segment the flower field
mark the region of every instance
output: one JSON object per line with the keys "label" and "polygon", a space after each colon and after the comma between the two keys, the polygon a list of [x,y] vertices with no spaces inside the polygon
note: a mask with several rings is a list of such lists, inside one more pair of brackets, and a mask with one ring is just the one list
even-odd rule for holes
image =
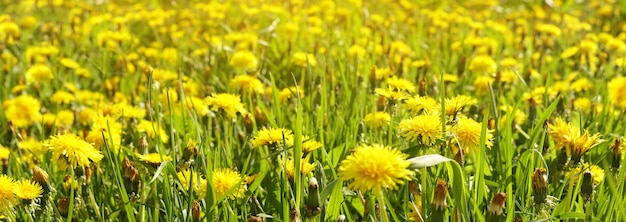
{"label": "flower field", "polygon": [[407,0],[287,1],[51,0],[0,1],[0,221],[448,221],[626,221],[626,168],[624,164],[626,125],[626,3],[613,0],[547,0],[543,1],[473,0],[465,1]]}

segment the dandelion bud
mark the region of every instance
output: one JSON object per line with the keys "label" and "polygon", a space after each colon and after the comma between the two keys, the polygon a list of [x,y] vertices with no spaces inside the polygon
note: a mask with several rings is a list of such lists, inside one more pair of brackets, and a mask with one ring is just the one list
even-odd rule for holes
{"label": "dandelion bud", "polygon": [[427,79],[423,78],[419,81],[419,95],[424,96],[427,94],[427,85],[426,80]]}
{"label": "dandelion bud", "polygon": [[444,220],[445,214],[445,210],[447,206],[446,200],[447,192],[447,185],[445,181],[439,178],[434,192],[434,195],[432,203],[433,208],[434,208],[432,212],[431,219],[433,221],[446,221]]}
{"label": "dandelion bud", "polygon": [[193,160],[197,157],[198,153],[198,147],[195,141],[190,139],[187,143],[184,150],[183,149],[183,154],[182,158],[187,161],[192,160]]}
{"label": "dandelion bud", "polygon": [[568,161],[568,158],[566,152],[563,150],[559,151],[557,152],[559,152],[557,158],[557,170],[561,170],[565,169],[565,167]]}
{"label": "dandelion bud", "polygon": [[590,170],[586,170],[583,174],[582,182],[581,187],[581,194],[585,200],[587,202],[591,200],[593,196],[594,191],[593,178],[593,174]]}
{"label": "dandelion bud", "polygon": [[409,190],[411,193],[412,194],[416,196],[419,196],[419,191],[418,184],[414,181],[409,181],[408,186]]}
{"label": "dandelion bud", "polygon": [[149,143],[148,145],[147,136],[145,134],[140,138],[138,146],[140,150],[144,150],[148,149]]}
{"label": "dandelion bud", "polygon": [[200,204],[196,199],[192,204],[191,212],[192,216],[194,222],[200,221],[201,217],[201,208]]}
{"label": "dandelion bud", "polygon": [[492,199],[490,204],[487,209],[488,214],[495,215],[499,216],[503,214],[503,209],[505,208],[506,194],[507,193],[497,193]]}
{"label": "dandelion bud", "polygon": [[546,200],[548,192],[547,188],[548,184],[545,176],[546,170],[545,168],[539,168],[537,169],[536,169],[532,177],[532,184],[534,199],[535,204],[541,204],[546,202]]}
{"label": "dandelion bud", "polygon": [[251,215],[251,216],[248,217],[247,222],[262,222],[263,220],[263,218],[256,216]]}
{"label": "dandelion bud", "polygon": [[339,216],[337,221],[340,222],[344,222],[346,220],[346,216],[345,215],[341,215]]}
{"label": "dandelion bud", "polygon": [[37,166],[36,166],[31,170],[33,171],[32,180],[33,181],[37,183],[43,188],[44,194],[46,194],[50,191],[49,188],[49,183],[48,185],[49,178],[47,173],[39,167]]}
{"label": "dandelion bud", "polygon": [[59,211],[59,212],[62,216],[66,217],[69,211],[69,205],[70,201],[68,197],[62,197],[57,200],[57,207]]}
{"label": "dandelion bud", "polygon": [[128,194],[137,193],[138,193],[140,183],[139,179],[139,175],[138,171],[134,166],[132,162],[125,158],[122,162],[122,168],[124,172],[123,178],[125,187]]}
{"label": "dandelion bud", "polygon": [[455,154],[454,159],[460,166],[464,166],[464,153],[462,149],[458,149],[458,152]]}
{"label": "dandelion bud", "polygon": [[312,177],[309,182],[309,191],[308,196],[306,202],[305,211],[309,217],[315,216],[321,212],[320,202],[319,185],[315,177]]}
{"label": "dandelion bud", "polygon": [[622,142],[620,138],[616,138],[613,146],[611,146],[612,152],[612,167],[615,169],[619,169],[621,165],[622,153],[622,149],[621,151],[622,146]]}

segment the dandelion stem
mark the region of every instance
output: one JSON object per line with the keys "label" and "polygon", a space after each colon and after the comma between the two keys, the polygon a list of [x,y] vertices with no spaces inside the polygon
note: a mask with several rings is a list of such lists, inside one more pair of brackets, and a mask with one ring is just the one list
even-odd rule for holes
{"label": "dandelion stem", "polygon": [[389,222],[389,219],[387,213],[386,206],[384,198],[384,194],[382,189],[378,189],[376,192],[376,194],[379,204],[380,208],[381,220],[383,222]]}

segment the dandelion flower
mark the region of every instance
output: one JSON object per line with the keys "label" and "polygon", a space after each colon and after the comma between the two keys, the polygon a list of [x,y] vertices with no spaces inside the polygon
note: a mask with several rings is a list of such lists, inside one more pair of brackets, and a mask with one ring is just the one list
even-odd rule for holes
{"label": "dandelion flower", "polygon": [[195,192],[196,196],[200,199],[205,197],[206,193],[207,180],[199,176],[195,171],[184,170],[177,173],[177,176],[184,190],[187,191],[190,187]]}
{"label": "dandelion flower", "polygon": [[391,117],[389,113],[382,111],[378,111],[380,112],[371,113],[367,113],[369,114],[365,115],[363,120],[364,124],[370,127],[374,128],[378,128],[382,126],[384,125],[382,124],[388,124],[390,120],[391,122]]}
{"label": "dandelion flower", "polygon": [[6,175],[0,175],[0,184],[2,184],[2,186],[0,186],[0,213],[4,211],[12,209],[14,205],[18,203],[18,200],[15,194],[15,189],[16,185],[13,179]]}
{"label": "dandelion flower", "polygon": [[[302,152],[306,154],[307,153],[309,153],[322,147],[322,144],[319,142],[315,140],[310,138],[307,136],[303,136],[302,141]],[[294,146],[294,140],[295,140],[293,136],[289,137],[287,137],[285,141],[287,146]]]}
{"label": "dandelion flower", "polygon": [[164,155],[162,157],[160,153],[150,153],[145,155],[139,154],[138,157],[139,160],[147,163],[154,166],[158,166],[159,165],[163,162],[167,161],[171,161],[173,160],[170,156]]}
{"label": "dandelion flower", "polygon": [[70,93],[62,90],[56,92],[49,98],[50,102],[57,104],[68,104],[75,100],[76,99],[73,94]]}
{"label": "dandelion flower", "polygon": [[407,168],[410,166],[410,161],[406,160],[407,155],[397,150],[377,144],[370,145],[365,145],[355,148],[354,152],[343,160],[338,170],[338,176],[343,180],[352,180],[348,187],[352,189],[357,189],[366,192],[370,190],[374,190],[374,192],[378,192],[385,188],[397,189],[399,184],[402,184],[404,179],[410,179],[415,173]]}
{"label": "dandelion flower", "polygon": [[39,197],[43,194],[43,188],[37,183],[24,179],[26,180],[21,180],[15,183],[15,195],[19,198],[26,201],[29,201]]}
{"label": "dandelion flower", "polygon": [[307,66],[314,67],[318,64],[317,63],[315,56],[313,54],[301,52],[297,52],[292,55],[292,61],[295,65],[303,67],[309,67]]}
{"label": "dandelion flower", "polygon": [[245,193],[246,189],[242,182],[243,182],[241,175],[237,172],[231,169],[225,168],[219,169],[213,171],[212,176],[213,187],[216,195],[216,199],[221,199],[229,190],[233,189],[233,191],[227,196],[232,199],[236,197],[243,197]]}
{"label": "dandelion flower", "polygon": [[[480,144],[480,138],[482,130],[482,124],[477,122],[470,118],[464,116],[460,116],[459,121],[451,129],[451,131],[454,135],[454,141],[458,142],[464,150],[473,150],[477,148]],[[493,144],[492,141],[493,137],[492,130],[487,129],[486,136],[486,147],[490,148]]]}
{"label": "dandelion flower", "polygon": [[122,127],[121,123],[110,116],[95,115],[90,117],[91,122],[92,120],[91,129],[84,140],[95,145],[95,147],[102,150],[107,143],[113,150],[116,154],[118,149],[121,144],[122,132]]}
{"label": "dandelion flower", "polygon": [[256,70],[258,66],[258,60],[255,55],[248,51],[239,51],[234,54],[231,58],[229,64],[235,68],[251,70]]}
{"label": "dandelion flower", "polygon": [[225,93],[219,94],[214,94],[206,98],[205,97],[205,102],[213,111],[220,110],[224,111],[228,117],[233,119],[237,117],[237,113],[241,113],[243,114],[247,113],[243,105],[239,96],[231,94]]}
{"label": "dandelion flower", "polygon": [[376,94],[383,97],[393,101],[401,101],[405,99],[409,98],[409,94],[407,92],[403,91],[399,91],[389,87],[387,88],[376,88],[375,91]]}
{"label": "dandelion flower", "polygon": [[462,110],[465,106],[474,105],[478,102],[473,98],[468,96],[462,95],[458,95],[458,96],[451,98],[446,98],[445,103],[445,111],[447,115],[453,116],[455,115]]}
{"label": "dandelion flower", "polygon": [[620,77],[613,78],[608,84],[609,98],[611,102],[613,105],[622,109],[626,109],[626,77],[624,77],[620,76]]}
{"label": "dandelion flower", "polygon": [[3,110],[4,108],[4,113],[7,119],[8,120],[12,121],[13,125],[17,127],[26,127],[39,121],[41,121],[41,115],[40,113],[41,105],[40,101],[28,95],[22,95],[14,99],[5,101],[2,105]]}
{"label": "dandelion flower", "polygon": [[99,162],[104,156],[90,144],[77,136],[73,134],[64,134],[62,135],[52,136],[45,145],[52,150],[52,159],[57,160],[61,167],[64,168],[70,166],[74,168],[79,167],[86,167],[92,162]]}
{"label": "dandelion flower", "polygon": [[416,87],[415,86],[412,82],[407,80],[403,78],[398,78],[394,76],[392,77],[387,79],[386,82],[388,86],[389,87],[399,91],[405,91],[410,93],[414,93],[416,91]]}
{"label": "dandelion flower", "polygon": [[137,126],[137,132],[144,133],[146,133],[149,138],[156,139],[158,135],[158,138],[164,143],[168,143],[169,139],[169,137],[167,133],[162,127],[163,126],[158,126],[157,123],[150,121],[145,120],[141,120]]}
{"label": "dandelion flower", "polygon": [[46,82],[50,80],[54,77],[51,70],[48,66],[40,64],[37,64],[32,66],[27,70],[26,75],[26,80],[28,83],[41,82]]}
{"label": "dandelion flower", "polygon": [[423,113],[432,114],[436,114],[439,112],[440,108],[440,104],[434,99],[428,96],[417,96],[407,99],[404,103],[404,107],[409,111],[414,114],[419,114]]}
{"label": "dandelion flower", "polygon": [[[315,168],[317,164],[315,163],[309,163],[310,155],[307,156],[300,161],[301,165],[300,169],[301,175],[309,175]],[[295,168],[294,170],[295,163],[293,158],[290,158],[286,163],[282,160],[285,158],[281,158],[281,160],[282,164],[285,168],[287,176],[290,180],[293,180],[295,175]]]}
{"label": "dandelion flower", "polygon": [[494,60],[494,59],[487,55],[479,55],[472,59],[472,60],[469,67],[470,70],[475,72],[491,74],[495,72],[497,68],[497,64]]}
{"label": "dandelion flower", "polygon": [[297,88],[295,86],[293,87],[289,87],[284,89],[279,92],[278,97],[280,102],[285,102],[292,98],[293,98],[294,94],[295,96],[296,90],[299,94],[300,98],[304,97],[304,92],[301,86]]}
{"label": "dandelion flower", "polygon": [[229,86],[230,88],[239,89],[243,91],[244,92],[249,92],[256,93],[260,94],[264,92],[264,87],[262,82],[257,78],[253,76],[247,75],[239,75],[237,76],[236,76],[230,81]]}
{"label": "dandelion flower", "polygon": [[252,143],[252,147],[254,148],[265,145],[272,145],[274,146],[283,141],[283,135],[285,138],[285,140],[290,140],[293,136],[292,131],[290,130],[285,129],[281,128],[275,129],[271,129],[263,128],[262,130],[258,131],[256,136],[255,136],[251,142]]}
{"label": "dandelion flower", "polygon": [[587,170],[591,171],[593,178],[593,182],[594,186],[598,186],[602,181],[603,183],[605,174],[603,169],[600,167],[596,165],[592,165],[588,163],[586,163],[574,168],[573,168],[569,171],[565,173],[565,178],[569,178],[571,182],[575,184],[579,181],[579,177]]}
{"label": "dandelion flower", "polygon": [[398,130],[400,135],[412,141],[416,140],[420,143],[426,145],[430,145],[434,144],[437,140],[442,138],[442,126],[440,117],[433,115],[428,114],[426,115],[421,115],[408,119],[401,121],[398,126]]}

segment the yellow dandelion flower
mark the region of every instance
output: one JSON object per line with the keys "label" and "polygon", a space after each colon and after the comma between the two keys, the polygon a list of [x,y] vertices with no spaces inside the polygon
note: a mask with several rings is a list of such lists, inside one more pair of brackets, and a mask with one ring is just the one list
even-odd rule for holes
{"label": "yellow dandelion flower", "polygon": [[76,69],[80,68],[80,64],[79,64],[75,61],[69,58],[63,58],[58,61],[64,66],[71,69]]}
{"label": "yellow dandelion flower", "polygon": [[[307,153],[309,153],[322,147],[322,144],[314,139],[310,138],[307,136],[303,136],[302,141],[302,152],[306,154]],[[291,137],[286,137],[286,141],[285,141],[287,146],[294,146],[294,144],[295,140],[293,136],[289,136]]]}
{"label": "yellow dandelion flower", "polygon": [[[459,121],[450,129],[454,136],[453,142],[459,144],[465,151],[474,150],[480,145],[480,138],[482,130],[482,124],[470,118],[464,116],[460,116]],[[494,144],[492,143],[493,137],[492,130],[487,129],[486,136],[486,147],[490,148]]]}
{"label": "yellow dandelion flower", "polygon": [[591,110],[591,105],[592,103],[590,99],[586,97],[579,97],[581,98],[576,98],[574,101],[574,108],[585,113],[589,113]]}
{"label": "yellow dandelion flower", "polygon": [[301,52],[297,52],[292,55],[292,61],[295,65],[303,67],[309,67],[307,66],[314,67],[317,65],[317,61],[315,56],[313,54]]}
{"label": "yellow dandelion flower", "polygon": [[441,107],[438,101],[437,101],[431,97],[427,96],[416,96],[406,100],[404,103],[404,107],[410,112],[414,114],[419,114],[423,113],[434,114],[438,113]]}
{"label": "yellow dandelion flower", "polygon": [[414,93],[416,91],[416,87],[415,86],[411,81],[393,76],[393,77],[387,79],[386,82],[388,86],[389,87],[399,91],[405,91],[410,93]]}
{"label": "yellow dandelion flower", "polygon": [[375,78],[379,80],[387,78],[393,75],[394,73],[392,69],[388,67],[384,68],[373,67],[373,71]]}
{"label": "yellow dandelion flower", "polygon": [[374,144],[372,145],[365,145],[355,148],[354,152],[341,162],[338,172],[339,178],[343,180],[352,180],[348,187],[352,189],[357,189],[366,192],[370,190],[374,190],[374,192],[378,192],[385,188],[397,189],[399,184],[403,184],[405,179],[410,179],[415,173],[407,168],[410,166],[410,161],[406,159],[408,155],[404,154],[397,150],[380,145]]}
{"label": "yellow dandelion flower", "polygon": [[458,95],[458,96],[451,98],[446,98],[445,103],[445,111],[447,115],[453,116],[460,112],[464,107],[477,104],[477,100],[473,98],[468,96],[462,95]]}
{"label": "yellow dandelion flower", "polygon": [[[318,163],[309,163],[309,160],[311,155],[308,155],[300,161],[301,165],[300,169],[301,175],[307,176],[308,175],[312,173],[315,168],[317,164]],[[288,161],[284,162],[284,157],[280,159],[282,164],[285,168],[288,179],[293,180],[295,176],[295,168],[294,170],[295,163],[293,158],[290,158]]]}
{"label": "yellow dandelion flower", "polygon": [[113,117],[109,116],[95,115],[95,114],[90,117],[91,122],[91,130],[87,135],[85,139],[88,142],[95,145],[95,147],[101,150],[105,147],[105,142],[116,154],[121,144],[122,126],[120,122],[116,121]]}
{"label": "yellow dandelion flower", "polygon": [[234,119],[237,117],[237,113],[245,114],[247,112],[244,107],[244,106],[241,102],[240,96],[226,93],[219,94],[214,94],[210,96],[205,98],[205,102],[210,108],[213,111],[221,110],[226,113],[227,117]]}
{"label": "yellow dandelion flower", "polygon": [[181,189],[188,191],[190,187],[194,192],[198,199],[201,199],[205,197],[206,193],[207,180],[204,178],[198,175],[196,171],[182,170],[184,171],[177,172],[177,177],[182,185]]}
{"label": "yellow dandelion flower", "polygon": [[296,90],[299,94],[300,98],[304,97],[304,91],[302,87],[298,87],[297,89],[294,85],[294,87],[289,87],[284,89],[279,92],[278,97],[280,102],[285,102],[292,98],[293,98],[296,93]]}
{"label": "yellow dandelion flower", "polygon": [[14,99],[5,101],[2,105],[5,115],[8,120],[12,121],[14,126],[19,127],[26,127],[38,122],[41,121],[41,113],[40,115],[41,104],[38,100],[30,96],[26,95],[22,95]]}
{"label": "yellow dandelion flower", "polygon": [[29,180],[21,180],[15,183],[15,195],[19,198],[23,200],[33,200],[33,199],[41,197],[43,193],[43,188],[37,183],[33,182]]}
{"label": "yellow dandelion flower", "polygon": [[434,144],[437,140],[442,138],[442,129],[441,118],[435,115],[428,114],[424,115],[420,115],[409,119],[403,120],[399,123],[398,127],[398,131],[400,135],[412,141],[417,141],[420,143],[428,146]]}
{"label": "yellow dandelion flower", "polygon": [[567,59],[577,54],[579,50],[579,47],[577,46],[573,46],[571,47],[570,47],[565,50],[560,54],[560,58],[563,59]]}
{"label": "yellow dandelion flower", "polygon": [[514,83],[518,81],[519,79],[518,75],[512,70],[505,70],[501,72],[499,78],[500,82],[507,83]]}
{"label": "yellow dandelion flower", "polygon": [[384,124],[388,124],[391,119],[391,115],[388,113],[383,111],[379,111],[374,113],[369,113],[365,115],[363,120],[364,124],[368,126],[368,127],[377,128],[381,127]]}
{"label": "yellow dandelion flower", "polygon": [[237,51],[231,58],[229,64],[235,68],[251,70],[256,70],[258,66],[258,60],[254,54],[248,51]]}
{"label": "yellow dandelion flower", "polygon": [[145,118],[146,114],[146,109],[141,108],[127,104],[122,102],[123,103],[118,103],[114,104],[111,108],[111,116],[116,119],[123,117],[126,119],[141,119]]}
{"label": "yellow dandelion flower", "polygon": [[48,66],[40,64],[38,64],[31,66],[26,72],[26,81],[29,83],[42,82],[46,82],[54,78],[52,71]]}
{"label": "yellow dandelion flower", "polygon": [[66,168],[70,166],[74,168],[79,167],[86,167],[92,162],[99,162],[104,156],[90,144],[73,134],[64,134],[62,135],[52,136],[45,144],[52,152],[52,159],[57,160],[61,168]]}
{"label": "yellow dandelion flower", "polygon": [[587,54],[595,54],[598,48],[597,44],[593,41],[585,39],[586,40],[582,40],[579,45],[580,51]]}
{"label": "yellow dandelion flower", "polygon": [[497,64],[494,60],[494,59],[487,55],[479,55],[472,59],[472,60],[469,67],[470,70],[475,72],[482,73],[490,74],[494,73],[497,69]]}
{"label": "yellow dandelion flower", "polygon": [[293,131],[282,128],[275,129],[271,129],[263,128],[262,130],[258,131],[256,136],[255,136],[251,142],[253,148],[256,148],[260,146],[266,145],[270,145],[275,146],[278,144],[283,142],[283,135],[285,139],[286,140],[290,140],[293,136],[292,132]]}
{"label": "yellow dandelion flower", "polygon": [[597,133],[591,136],[586,129],[583,133],[572,141],[569,147],[566,151],[570,151],[568,153],[576,163],[586,152],[595,147],[605,141],[601,137],[601,135]]}
{"label": "yellow dandelion flower", "polygon": [[162,162],[169,161],[173,161],[172,157],[165,155],[161,156],[161,154],[159,153],[150,153],[145,155],[139,154],[138,155],[138,159],[151,165],[156,166],[160,165]]}
{"label": "yellow dandelion flower", "polygon": [[4,212],[4,211],[12,209],[18,202],[17,196],[14,194],[16,185],[13,179],[6,175],[0,175],[0,184],[2,184],[2,186],[0,186],[0,212]]}
{"label": "yellow dandelion flower", "polygon": [[62,90],[58,90],[60,91],[57,91],[49,98],[50,102],[57,104],[68,104],[76,100],[76,99],[73,94],[70,93]]}
{"label": "yellow dandelion flower", "polygon": [[556,144],[555,149],[561,149],[565,147],[569,146],[569,144],[575,140],[579,133],[578,129],[575,129],[572,124],[565,121],[559,117],[552,123],[548,123],[548,135],[554,140]]}
{"label": "yellow dandelion flower", "polygon": [[144,133],[146,133],[149,138],[156,139],[158,135],[158,138],[164,143],[168,143],[169,139],[169,137],[167,133],[163,128],[164,127],[160,126],[155,122],[145,120],[141,120],[137,126],[137,132]]}
{"label": "yellow dandelion flower", "polygon": [[243,183],[243,179],[239,173],[231,169],[225,168],[220,169],[213,170],[212,176],[213,188],[216,195],[216,199],[221,199],[229,190],[233,189],[234,190],[227,196],[231,199],[235,199],[237,197],[243,197],[246,191],[246,187]]}
{"label": "yellow dandelion flower", "polygon": [[375,91],[376,94],[390,100],[397,101],[401,101],[405,99],[409,98],[409,94],[407,92],[403,91],[399,91],[395,90],[392,88],[376,88]]}
{"label": "yellow dandelion flower", "polygon": [[612,104],[617,107],[622,109],[626,109],[626,77],[619,76],[621,77],[616,77],[611,80],[608,84],[609,98]]}
{"label": "yellow dandelion flower", "polygon": [[56,115],[56,120],[55,125],[60,126],[70,126],[74,124],[74,120],[75,120],[74,116],[74,112],[73,112],[69,110],[61,110],[63,111],[59,111]]}
{"label": "yellow dandelion flower", "polygon": [[586,78],[582,78],[570,83],[572,84],[568,87],[572,90],[576,92],[580,92],[585,91],[591,88],[592,87],[592,83]]}
{"label": "yellow dandelion flower", "polygon": [[253,76],[249,75],[237,75],[230,81],[229,86],[231,88],[242,90],[244,92],[250,92],[254,93],[261,94],[264,92],[264,87],[261,81],[257,78]]}
{"label": "yellow dandelion flower", "polygon": [[359,45],[352,45],[348,50],[348,54],[350,58],[355,58],[355,57],[359,59],[363,59],[366,53],[366,49]]}
{"label": "yellow dandelion flower", "polygon": [[592,165],[588,163],[585,163],[575,168],[571,168],[571,170],[565,173],[565,178],[569,178],[571,182],[575,184],[579,181],[580,176],[587,170],[591,171],[593,178],[593,182],[594,186],[596,186],[603,182],[605,174],[604,170],[600,167],[596,165]]}

